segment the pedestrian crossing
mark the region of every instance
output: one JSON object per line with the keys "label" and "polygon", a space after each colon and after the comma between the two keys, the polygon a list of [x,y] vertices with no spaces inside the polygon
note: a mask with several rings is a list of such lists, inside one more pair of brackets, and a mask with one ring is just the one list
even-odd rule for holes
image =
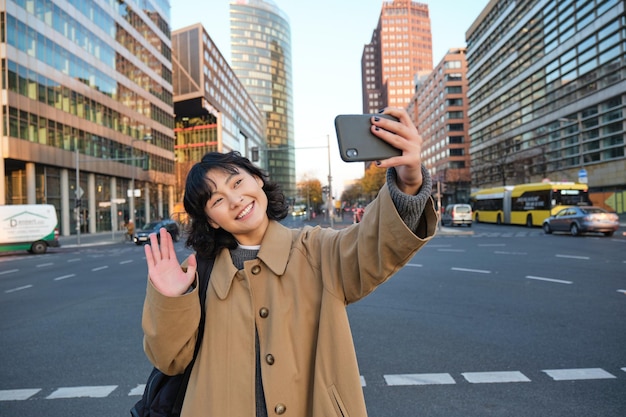
{"label": "pedestrian crossing", "polygon": [[[534,380],[520,371],[463,372],[456,375],[449,373],[431,373],[397,374],[383,375],[386,387],[453,385],[464,383],[477,384],[529,383],[541,381],[550,382],[594,380],[607,380],[626,379],[626,366],[610,372],[601,368],[542,369],[539,377]],[[38,399],[50,400],[59,399],[86,398],[105,398],[113,395],[140,396],[144,393],[145,384],[138,384],[132,388],[124,390],[120,385],[62,387],[49,389],[39,388],[24,388],[0,390],[0,402],[7,401],[22,401]],[[368,387],[365,377],[361,376],[361,387]]]}

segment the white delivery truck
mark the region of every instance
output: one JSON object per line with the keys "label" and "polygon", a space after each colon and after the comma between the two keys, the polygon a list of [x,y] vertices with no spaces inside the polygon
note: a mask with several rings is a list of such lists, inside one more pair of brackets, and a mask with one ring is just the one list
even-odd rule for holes
{"label": "white delivery truck", "polygon": [[39,254],[45,253],[48,247],[59,247],[58,234],[58,222],[55,208],[53,205],[41,204],[34,204],[30,205],[6,205],[0,206],[0,252],[23,250],[27,250],[32,253]]}

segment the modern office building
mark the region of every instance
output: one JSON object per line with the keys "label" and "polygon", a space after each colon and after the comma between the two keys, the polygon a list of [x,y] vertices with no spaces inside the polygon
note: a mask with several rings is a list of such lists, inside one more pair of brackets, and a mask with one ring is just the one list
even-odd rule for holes
{"label": "modern office building", "polygon": [[174,104],[176,119],[175,135],[176,177],[175,202],[182,203],[186,176],[192,165],[200,160],[204,154],[210,151],[227,152],[235,150],[253,160],[258,160],[260,167],[267,170],[266,159],[259,159],[252,151],[265,147],[265,116],[258,108],[202,25],[196,24],[172,32],[172,49]]}
{"label": "modern office building", "polygon": [[290,24],[287,15],[270,0],[237,0],[230,2],[231,43],[231,65],[234,71],[261,111],[265,114],[266,124],[266,147],[259,149],[259,158],[266,159],[270,178],[281,186],[288,197],[294,197],[296,193],[293,106],[291,38]]}
{"label": "modern office building", "polygon": [[369,43],[364,46],[361,62],[363,113],[375,113],[378,109],[389,106],[406,108],[414,93],[414,78],[417,73],[424,71],[431,71],[433,67],[431,29],[428,5],[410,0],[384,0],[377,26]]}
{"label": "modern office building", "polygon": [[0,204],[47,203],[56,206],[62,235],[118,230],[129,219],[135,219],[139,226],[154,217],[168,217],[173,204],[174,166],[174,124],[170,53],[169,4],[167,0],[128,1],[106,0],[17,0],[3,2],[1,51],[3,83],[1,96],[3,117],[0,134],[0,175]]}
{"label": "modern office building", "polygon": [[467,68],[465,56],[466,48],[454,48],[449,50],[432,72],[424,74],[417,81],[414,95],[408,107],[408,111],[423,139],[422,154],[424,164],[434,179],[433,193],[438,193],[442,206],[453,203],[469,201],[471,186],[469,145],[470,147],[467,90]]}
{"label": "modern office building", "polygon": [[522,2],[507,0],[491,0],[466,33],[470,107],[471,167],[473,188],[541,181],[545,179],[587,182],[594,202],[624,213],[626,202],[626,148],[625,137],[626,113],[626,3],[622,0],[537,0]]}

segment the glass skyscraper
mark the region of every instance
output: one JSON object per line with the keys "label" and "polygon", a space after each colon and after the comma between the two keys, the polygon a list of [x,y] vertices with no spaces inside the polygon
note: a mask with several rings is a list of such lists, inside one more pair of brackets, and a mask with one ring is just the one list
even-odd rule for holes
{"label": "glass skyscraper", "polygon": [[169,2],[165,0],[124,1],[112,0],[18,0],[3,2],[2,19],[2,119],[0,135],[1,160],[0,204],[26,204],[47,203],[56,206],[62,235],[67,235],[80,231],[84,233],[118,229],[129,219],[135,218],[139,226],[152,218],[169,216],[173,205],[174,165],[174,127]]}
{"label": "glass skyscraper", "polygon": [[267,145],[260,150],[259,158],[267,160],[267,168],[271,179],[280,185],[288,197],[296,196],[292,78],[291,33],[288,17],[270,0],[237,0],[230,3],[231,43],[231,67],[261,111],[265,114]]}

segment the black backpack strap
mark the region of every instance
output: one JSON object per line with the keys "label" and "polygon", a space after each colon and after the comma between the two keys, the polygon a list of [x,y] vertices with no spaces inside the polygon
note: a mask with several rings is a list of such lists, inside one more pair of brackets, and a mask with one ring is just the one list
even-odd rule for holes
{"label": "black backpack strap", "polygon": [[210,259],[201,257],[196,254],[199,293],[201,312],[197,338],[195,346],[193,358],[185,370],[181,384],[172,411],[173,415],[180,415],[185,395],[191,372],[193,367],[202,341],[206,318],[206,296],[210,275],[212,271],[215,259]]}

